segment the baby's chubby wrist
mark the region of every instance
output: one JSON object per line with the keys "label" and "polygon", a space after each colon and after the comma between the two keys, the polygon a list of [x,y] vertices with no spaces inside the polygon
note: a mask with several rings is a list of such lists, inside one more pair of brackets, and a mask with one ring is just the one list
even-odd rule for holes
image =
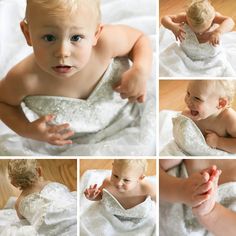
{"label": "baby's chubby wrist", "polygon": [[134,62],[130,69],[131,70],[136,72],[139,76],[140,77],[147,79],[150,77],[151,71],[150,73],[150,68],[148,68],[145,66],[137,62]]}
{"label": "baby's chubby wrist", "polygon": [[194,211],[193,209],[193,213],[196,217],[200,224],[201,223],[206,223],[211,220],[212,222],[212,220],[215,216],[214,217],[215,213],[214,215],[216,204],[217,203],[215,203],[212,209],[208,212],[204,214],[197,213],[199,212],[198,211]]}

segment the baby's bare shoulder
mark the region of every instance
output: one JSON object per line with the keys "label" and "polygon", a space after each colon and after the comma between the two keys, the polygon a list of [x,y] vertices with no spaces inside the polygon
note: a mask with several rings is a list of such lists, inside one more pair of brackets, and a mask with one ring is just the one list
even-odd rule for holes
{"label": "baby's bare shoulder", "polygon": [[151,196],[152,200],[155,200],[156,196],[156,188],[154,184],[153,184],[149,181],[145,179],[141,182],[141,188],[144,195]]}
{"label": "baby's bare shoulder", "polygon": [[2,101],[12,105],[18,105],[25,96],[27,96],[32,88],[32,84],[36,82],[35,81],[36,76],[34,76],[33,63],[33,57],[30,55],[14,66],[7,74],[0,84],[0,101]]}
{"label": "baby's bare shoulder", "polygon": [[231,108],[228,108],[230,109],[226,109],[223,113],[223,116],[222,116],[224,123],[225,125],[226,123],[226,129],[228,133],[229,134],[234,137],[236,137],[236,111]]}
{"label": "baby's bare shoulder", "polygon": [[236,111],[234,109],[230,108],[227,109],[226,108],[222,114],[224,116],[222,116],[224,120],[228,123],[228,121],[231,125],[232,121],[234,124],[236,121]]}

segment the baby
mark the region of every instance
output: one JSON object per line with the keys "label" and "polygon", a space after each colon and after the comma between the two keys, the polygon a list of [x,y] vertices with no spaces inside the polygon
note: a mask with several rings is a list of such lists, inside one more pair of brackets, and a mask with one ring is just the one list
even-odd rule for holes
{"label": "baby", "polygon": [[[236,163],[234,160],[191,160],[175,160],[160,160],[160,198],[161,200],[173,203],[182,203],[192,208],[193,213],[197,218],[200,224],[204,226],[208,230],[215,235],[227,235],[231,236],[235,235],[236,229],[235,225],[236,213],[226,208],[219,203],[216,203],[217,186],[231,182],[236,181],[236,177],[235,173]],[[167,174],[166,171],[180,164],[183,162],[186,168],[189,177],[185,178],[178,178]]]}
{"label": "baby", "polygon": [[210,147],[220,149],[227,152],[232,153],[236,153],[236,113],[230,106],[235,94],[235,81],[231,80],[193,80],[189,82],[185,98],[185,102],[187,106],[188,110],[182,112],[183,115],[187,116],[192,119],[201,131],[205,137],[206,142]]}
{"label": "baby", "polygon": [[128,209],[140,204],[140,203],[144,202],[149,195],[153,201],[156,201],[156,194],[155,187],[145,179],[145,171],[147,167],[147,161],[143,159],[139,160],[140,159],[115,159],[113,163],[112,172],[111,176],[106,178],[103,182],[99,189],[96,184],[91,186],[84,191],[85,197],[90,200],[94,201],[98,201],[102,199],[103,195],[103,188],[109,191],[125,209]]}
{"label": "baby", "polygon": [[[109,67],[113,58],[125,56],[129,57],[133,63],[131,67],[123,73],[120,80],[113,84],[114,91],[119,92],[122,99],[127,99],[131,102],[144,102],[146,94],[146,82],[150,75],[152,59],[152,52],[148,38],[141,32],[128,26],[120,26],[102,25],[100,22],[99,0],[52,0],[48,1],[38,0],[29,0],[27,3],[25,20],[20,23],[22,31],[24,35],[28,45],[33,47],[34,52],[11,69],[4,79],[0,83],[0,117],[3,122],[19,135],[28,138],[49,143],[55,145],[60,145],[71,144],[74,133],[67,122],[59,124],[52,123],[56,118],[55,114],[48,114],[44,115],[32,122],[28,120],[22,110],[20,104],[26,97],[38,95],[58,97],[65,97],[83,100],[88,98],[92,93]],[[104,127],[95,128],[97,129],[88,130],[89,133],[96,132]],[[36,110],[45,109],[45,106],[41,104]]]}
{"label": "baby", "polygon": [[51,235],[58,235],[63,233],[66,231],[72,233],[69,235],[76,235],[76,229],[77,219],[76,206],[77,204],[76,197],[71,193],[67,187],[61,184],[44,180],[42,173],[42,169],[38,164],[36,160],[26,159],[17,160],[11,159],[8,164],[8,171],[11,182],[11,184],[22,191],[16,202],[15,207],[18,217],[22,219],[27,219],[37,232],[43,235],[47,235],[50,230]]}
{"label": "baby", "polygon": [[222,33],[228,32],[232,30],[234,26],[234,22],[231,17],[224,16],[214,10],[213,6],[211,5],[209,1],[205,0],[194,0],[187,8],[186,12],[180,13],[176,15],[170,15],[164,16],[161,20],[162,25],[173,32],[177,41],[183,42],[185,39],[185,35],[186,33],[183,27],[184,24],[187,24],[195,34],[199,42],[199,43],[203,43],[208,42],[215,47],[220,41],[220,37]]}

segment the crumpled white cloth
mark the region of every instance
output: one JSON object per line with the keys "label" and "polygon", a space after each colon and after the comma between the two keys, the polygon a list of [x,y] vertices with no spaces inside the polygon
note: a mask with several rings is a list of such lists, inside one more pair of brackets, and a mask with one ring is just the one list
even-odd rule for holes
{"label": "crumpled white cloth", "polygon": [[[192,213],[191,208],[190,208],[183,204],[177,204],[179,203],[172,204],[164,201],[160,201],[159,227],[159,236],[173,236],[171,235],[178,236],[214,236],[202,227],[198,222],[195,217]],[[236,212],[236,182],[230,182],[219,185],[217,194],[216,201],[226,207]],[[169,170],[168,173],[173,176],[184,178],[189,177],[183,162],[182,164]]]}
{"label": "crumpled white cloth", "polygon": [[192,156],[228,156],[235,155],[218,149],[214,149],[207,145],[205,139],[200,130],[193,121],[189,118],[178,113],[177,116],[172,118],[173,126],[173,134],[174,140],[172,140],[161,150],[160,155],[163,156],[185,156],[183,155]]}
{"label": "crumpled white cloth", "polygon": [[[90,185],[95,183],[94,180],[99,185],[101,184],[105,177],[109,175],[111,171],[93,170],[89,170],[82,176],[80,188],[81,188],[80,197],[80,235],[83,236],[104,235],[105,236],[145,236],[152,236],[156,235],[155,229],[156,230],[155,204],[149,197],[142,203],[134,207],[127,210],[122,207],[119,202],[115,199],[113,195],[106,190],[104,190],[103,194],[103,198],[101,201],[97,202],[90,201],[85,198],[83,193],[84,189]],[[150,181],[155,182],[155,177],[148,177]]]}
{"label": "crumpled white cloth", "polygon": [[[16,199],[13,199],[12,203],[9,209],[0,210],[0,235],[9,236],[69,236],[67,235],[76,236],[77,234],[77,199],[76,192],[69,192],[67,187],[58,183],[52,182],[47,184],[40,193],[33,193],[27,196],[20,202],[19,209],[20,213],[27,219],[20,220],[17,215],[15,209],[13,209],[13,205]],[[7,201],[10,202],[11,198]]]}
{"label": "crumpled white cloth", "polygon": [[[139,156],[155,155],[156,151],[155,134],[156,119],[155,104],[155,91],[156,83],[155,60],[156,41],[155,43],[156,23],[155,13],[156,5],[156,0],[150,0],[147,5],[145,0],[122,0],[118,1],[114,0],[101,0],[102,22],[105,23],[126,24],[137,28],[146,33],[149,37],[153,46],[154,58],[152,75],[148,82],[147,100],[144,104],[135,106],[136,112],[140,112],[138,116],[126,116],[126,119],[120,119],[119,114],[111,121],[115,121],[118,117],[120,122],[110,122],[108,126],[100,131],[93,129],[96,123],[96,118],[87,126],[80,134],[78,129],[77,136],[84,135],[82,138],[78,138],[74,144],[61,147],[54,146],[40,142],[30,140],[20,137],[10,130],[0,121],[0,155],[8,156],[40,156],[44,155],[81,156],[93,155],[97,156],[116,155],[124,156],[129,155],[141,155]],[[0,64],[0,78],[2,78],[11,67],[20,60],[33,51],[27,46],[17,24],[24,16],[25,0],[11,0],[13,1],[2,0],[0,3],[0,16],[4,18],[8,27],[0,27],[0,34],[5,36],[11,40],[0,41],[0,45],[8,50],[1,51]],[[110,114],[106,108],[107,119],[113,111],[114,103],[110,105]],[[26,109],[26,113],[31,119],[36,118]],[[94,132],[94,135],[85,135],[84,132],[90,132]],[[15,27],[14,34],[9,29]],[[104,112],[101,106],[100,114]]]}
{"label": "crumpled white cloth", "polygon": [[230,32],[225,34],[221,36],[220,46],[214,47],[208,43],[199,43],[196,36],[186,23],[183,27],[186,33],[185,39],[182,43],[176,42],[173,33],[162,26],[160,28],[160,40],[159,73],[161,77],[202,76],[224,76],[224,77],[236,75],[236,67],[234,62],[232,62],[236,60],[236,47],[235,49],[236,32]]}

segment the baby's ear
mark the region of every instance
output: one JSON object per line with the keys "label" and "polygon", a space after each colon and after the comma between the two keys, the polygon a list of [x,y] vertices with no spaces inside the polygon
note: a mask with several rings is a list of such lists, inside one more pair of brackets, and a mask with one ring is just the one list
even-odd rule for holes
{"label": "baby's ear", "polygon": [[95,33],[94,39],[93,42],[93,46],[95,46],[96,45],[99,38],[101,34],[103,27],[103,25],[101,24],[99,24]]}
{"label": "baby's ear", "polygon": [[138,178],[141,180],[143,180],[145,177],[145,175],[142,175]]}
{"label": "baby's ear", "polygon": [[228,104],[228,99],[224,97],[219,99],[219,103],[217,107],[219,109],[226,107]]}
{"label": "baby's ear", "polygon": [[21,30],[24,35],[28,45],[31,46],[32,46],[31,40],[30,36],[27,22],[24,20],[20,22],[20,24]]}
{"label": "baby's ear", "polygon": [[36,170],[40,178],[42,175],[42,169],[39,165],[39,167],[36,167]]}

